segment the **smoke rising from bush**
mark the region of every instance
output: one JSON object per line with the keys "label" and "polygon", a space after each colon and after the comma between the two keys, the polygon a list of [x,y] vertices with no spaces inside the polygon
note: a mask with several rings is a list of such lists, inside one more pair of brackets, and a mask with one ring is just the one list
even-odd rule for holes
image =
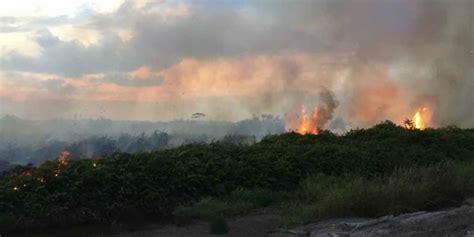
{"label": "smoke rising from bush", "polygon": [[[91,16],[83,26],[106,32],[96,45],[85,47],[73,42],[65,42],[47,31],[39,31],[37,38],[44,50],[38,58],[30,58],[13,53],[1,60],[1,69],[21,73],[29,72],[28,78],[40,77],[35,83],[27,83],[0,76],[3,84],[0,88],[2,112],[45,118],[82,114],[86,117],[101,116],[122,119],[166,120],[187,117],[197,112],[206,114],[209,119],[238,121],[250,117],[254,114],[271,114],[283,116],[302,105],[321,103],[320,91],[329,90],[335,100],[322,102],[328,106],[321,117],[323,124],[335,119],[350,127],[367,127],[381,120],[389,119],[400,124],[420,107],[428,107],[433,116],[428,126],[457,125],[463,127],[474,127],[474,95],[473,60],[474,56],[473,5],[472,0],[370,0],[352,1],[334,0],[268,1],[264,0],[234,4],[210,1],[205,3],[191,2],[168,3],[164,2],[149,3],[139,7],[128,1],[115,13]],[[118,29],[130,31],[130,37],[125,40],[114,32]],[[44,83],[49,74],[54,76],[57,83]],[[139,77],[126,77],[145,70],[146,74]],[[30,100],[37,101],[34,106],[28,106]]]}

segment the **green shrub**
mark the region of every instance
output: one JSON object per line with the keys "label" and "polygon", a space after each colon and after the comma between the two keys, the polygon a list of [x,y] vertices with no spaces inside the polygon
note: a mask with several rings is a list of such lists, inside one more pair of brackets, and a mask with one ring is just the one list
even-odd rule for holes
{"label": "green shrub", "polygon": [[[446,162],[468,162],[474,158],[474,130],[451,127],[438,129],[410,130],[386,122],[369,129],[354,130],[343,136],[338,136],[326,131],[318,135],[301,135],[293,133],[271,136],[251,145],[237,145],[230,143],[193,144],[167,150],[133,153],[118,153],[96,160],[87,159],[70,161],[68,165],[62,166],[56,161],[48,161],[35,168],[22,167],[2,175],[0,182],[0,218],[5,226],[25,227],[98,222],[112,222],[129,217],[140,218],[150,215],[157,217],[169,217],[179,206],[189,206],[201,200],[201,205],[219,209],[224,213],[237,213],[237,209],[246,209],[267,205],[277,198],[279,192],[289,192],[297,189],[303,179],[318,174],[330,177],[342,177],[343,181],[328,179],[313,187],[308,183],[302,198],[306,195],[312,200],[321,200],[332,212],[321,207],[315,211],[321,216],[338,213],[377,215],[388,210],[396,212],[440,205],[444,202],[458,201],[457,185],[447,185],[441,193],[452,193],[449,197],[435,195],[430,182],[418,181],[418,186],[411,186],[399,179],[377,183],[376,179],[408,168],[429,166]],[[370,197],[388,198],[389,202],[379,203]],[[398,199],[409,201],[410,205],[401,208]],[[364,204],[375,202],[372,209],[361,209]],[[237,201],[224,199],[230,195],[240,196]],[[449,179],[435,179],[438,185],[444,184]],[[424,206],[417,200],[421,198],[431,202]],[[327,186],[339,188],[329,189],[329,194],[324,194]],[[473,167],[465,167],[465,172],[473,171]],[[21,169],[31,169],[27,176]],[[266,191],[255,190],[272,190],[273,194],[267,195]],[[344,204],[346,200],[350,200],[355,205]],[[352,176],[359,178],[347,183]],[[368,181],[371,188],[364,188]],[[251,194],[243,190],[254,190]]]}
{"label": "green shrub", "polygon": [[474,177],[473,173],[467,173],[466,170],[473,170],[474,162],[457,166],[450,164],[444,164],[427,167],[412,168],[401,170],[397,170],[388,176],[375,178],[355,177],[351,179],[344,177],[330,177],[322,175],[313,176],[303,180],[299,191],[301,199],[292,207],[288,208],[288,224],[303,223],[307,221],[330,217],[354,216],[359,217],[376,217],[389,214],[399,214],[405,212],[436,209],[441,207],[458,205],[474,191],[472,184]]}
{"label": "green shrub", "polygon": [[256,190],[248,190],[239,188],[231,193],[230,195],[218,198],[207,197],[192,205],[178,207],[174,213],[174,215],[180,217],[180,219],[193,218],[207,219],[208,220],[222,216],[233,216],[246,213],[256,208],[268,206],[272,203],[283,201],[288,199],[290,194],[286,192],[276,192],[269,190],[258,189]]}

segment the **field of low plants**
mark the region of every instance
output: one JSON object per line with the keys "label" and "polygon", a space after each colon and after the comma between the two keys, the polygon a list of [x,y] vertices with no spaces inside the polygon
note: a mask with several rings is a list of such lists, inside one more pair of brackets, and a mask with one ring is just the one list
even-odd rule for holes
{"label": "field of low plants", "polygon": [[385,121],[369,129],[354,130],[341,136],[325,131],[317,135],[301,135],[292,133],[270,136],[252,145],[238,145],[230,143],[193,144],[172,149],[153,152],[118,153],[98,159],[62,160],[48,161],[37,167],[20,167],[3,174],[0,179],[0,230],[7,230],[88,223],[108,223],[131,219],[150,218],[163,219],[174,216],[188,216],[192,218],[206,218],[219,214],[208,210],[218,210],[223,215],[236,215],[248,210],[276,202],[284,202],[288,209],[288,223],[296,223],[331,216],[350,215],[373,216],[455,205],[471,194],[474,157],[474,130],[451,127],[425,130],[407,129]]}

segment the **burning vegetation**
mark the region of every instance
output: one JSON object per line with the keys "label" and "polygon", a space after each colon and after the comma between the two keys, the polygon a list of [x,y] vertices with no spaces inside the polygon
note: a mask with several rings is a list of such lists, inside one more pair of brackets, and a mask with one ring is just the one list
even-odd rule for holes
{"label": "burning vegetation", "polygon": [[[315,135],[319,134],[322,129],[326,129],[326,124],[333,119],[335,110],[339,104],[331,91],[323,89],[315,100],[316,101],[320,102],[315,105],[307,106],[303,103],[300,105],[294,107],[295,109],[287,113],[285,119],[285,131],[298,133],[302,135],[311,134]],[[432,114],[432,110],[425,105],[418,108],[410,119],[407,118],[403,123],[402,116],[399,121],[394,121],[398,124],[403,124],[402,126],[408,129],[418,129],[422,130],[430,126],[434,126],[431,120]],[[401,116],[407,109],[400,110],[399,108],[407,108],[407,106],[395,106]],[[373,111],[381,110],[376,108],[369,109]],[[382,111],[384,111],[386,106],[382,106]],[[383,118],[383,113],[381,112],[381,118]]]}
{"label": "burning vegetation", "polygon": [[319,111],[318,107],[313,107],[313,109],[309,112],[307,112],[307,108],[303,105],[299,114],[294,115],[287,120],[287,130],[295,132],[303,135],[308,134],[312,134],[316,135],[319,131],[318,120]]}
{"label": "burning vegetation", "polygon": [[57,166],[55,170],[54,171],[54,175],[55,177],[59,176],[60,172],[61,172],[61,168],[67,166],[69,163],[69,158],[71,154],[68,150],[64,150],[60,155],[57,160]]}
{"label": "burning vegetation", "polygon": [[[316,129],[318,136],[303,136],[293,133],[270,136],[255,144],[244,146],[227,143],[195,144],[160,151],[131,153],[118,153],[98,159],[70,159],[65,163],[59,160],[46,162],[36,167],[26,167],[32,171],[28,176],[19,169],[6,173],[0,181],[0,219],[5,220],[0,228],[3,234],[4,228],[28,228],[35,222],[43,225],[92,223],[107,220],[113,221],[130,214],[127,210],[136,210],[137,215],[154,215],[165,218],[171,216],[177,208],[212,195],[224,196],[243,187],[259,190],[293,191],[309,175],[317,175],[323,173],[339,177],[344,180],[355,175],[362,178],[385,177],[402,168],[406,168],[412,173],[411,167],[434,165],[450,162],[462,162],[470,160],[474,151],[474,129],[436,128],[429,131],[407,129],[387,121],[370,128],[353,130],[343,135],[333,135]],[[305,111],[306,116],[297,121],[309,124],[304,131],[311,132],[321,120],[325,106],[320,106],[317,110]],[[216,183],[223,184],[219,193],[208,187],[214,187]],[[429,116],[429,109],[419,111],[422,119],[426,112]],[[422,200],[418,209],[426,208],[422,204],[431,200]],[[59,168],[61,172],[57,177],[54,172]],[[408,202],[408,208],[412,208],[412,202]],[[394,196],[387,192],[388,197]],[[425,126],[430,124],[425,120]]]}
{"label": "burning vegetation", "polygon": [[333,114],[338,105],[338,102],[335,98],[333,93],[328,90],[324,89],[318,94],[319,106],[312,106],[310,111],[308,111],[306,106],[302,105],[299,110],[292,111],[287,114],[285,120],[285,126],[287,131],[295,132],[303,135],[308,134],[313,134],[315,135],[319,133],[321,129],[323,129],[327,122],[333,118]]}
{"label": "burning vegetation", "polygon": [[413,116],[411,120],[409,119],[405,120],[405,122],[404,124],[407,129],[418,129],[422,130],[426,128],[430,121],[430,117],[429,110],[427,107],[421,107],[423,108],[419,108]]}
{"label": "burning vegetation", "polygon": [[[286,123],[286,131],[298,133],[302,135],[311,134],[316,135],[323,129],[325,124],[328,120],[321,120],[320,113],[321,110],[315,105],[309,112],[304,104],[302,105],[300,111],[295,113],[291,113],[287,116]],[[426,107],[420,107],[414,114],[411,119],[406,119],[403,124],[405,128],[410,129],[416,129],[423,130],[429,126],[431,122],[431,115],[430,110]]]}

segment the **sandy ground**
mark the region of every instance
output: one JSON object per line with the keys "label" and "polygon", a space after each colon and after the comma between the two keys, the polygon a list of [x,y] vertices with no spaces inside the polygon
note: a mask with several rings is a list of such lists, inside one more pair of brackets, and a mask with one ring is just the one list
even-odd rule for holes
{"label": "sandy ground", "polygon": [[[280,215],[272,213],[260,212],[256,212],[245,216],[227,219],[229,231],[225,236],[236,236],[234,237],[246,236],[250,237],[257,236],[268,236],[271,231],[278,230],[282,219]],[[198,237],[217,236],[209,234],[209,226],[208,222],[202,221],[193,221],[190,225],[182,226],[171,225],[161,226],[156,226],[150,225],[145,227],[138,231],[127,233],[118,234],[117,237],[140,237],[163,236],[175,237],[194,236]]]}
{"label": "sandy ground", "polygon": [[[280,229],[283,219],[279,212],[280,208],[274,206],[258,210],[246,215],[227,219],[229,231],[225,236],[245,236],[297,237],[301,236],[320,237],[344,237],[349,236],[353,237],[394,236],[447,236],[474,237],[474,200],[461,207],[448,209],[432,212],[419,212],[403,214],[398,216],[384,216],[376,219],[354,218],[342,218],[325,220],[290,229]],[[164,236],[169,237],[194,236],[198,237],[217,236],[209,234],[209,224],[204,221],[196,220],[185,226],[154,224],[139,225],[133,228],[121,227],[111,227],[79,226],[62,229],[55,228],[40,232],[34,231],[2,236],[29,237],[51,237],[68,236],[87,237],[91,236],[106,237],[112,236],[117,237],[141,237]]]}
{"label": "sandy ground", "polygon": [[[457,208],[453,208],[435,212],[422,212],[410,213],[397,216],[385,216],[377,219],[345,218],[327,220],[302,226],[289,230],[284,230],[279,228],[282,220],[281,216],[274,212],[268,211],[261,211],[244,216],[228,219],[229,233],[223,236],[254,236],[291,237],[300,236],[323,237],[349,236],[353,237],[378,236],[453,236],[474,237],[474,207],[468,205]],[[137,231],[118,234],[117,237],[138,237],[167,236],[171,237],[192,236],[202,237],[207,236],[216,236],[208,233],[209,229],[208,223],[203,221],[194,221],[189,225],[180,227],[173,225],[157,226],[149,225]]]}

